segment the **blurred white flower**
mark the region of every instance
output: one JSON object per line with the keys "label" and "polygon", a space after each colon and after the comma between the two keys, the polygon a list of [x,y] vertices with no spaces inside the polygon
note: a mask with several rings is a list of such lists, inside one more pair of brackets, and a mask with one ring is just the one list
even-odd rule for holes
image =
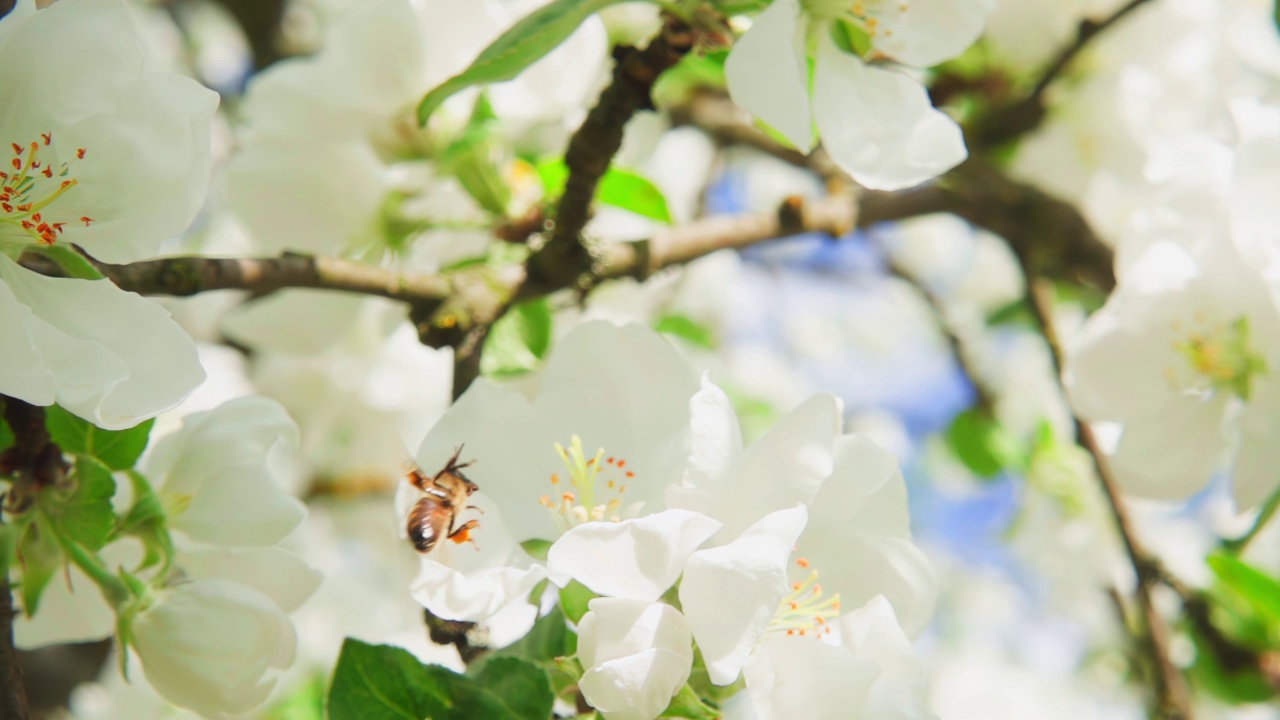
{"label": "blurred white flower", "polygon": [[687,623],[679,611],[665,603],[602,597],[589,601],[590,610],[579,623],[577,653],[586,671],[578,683],[584,698],[608,720],[652,720],[662,713],[690,677],[693,657],[692,637]]}
{"label": "blurred white flower", "polygon": [[258,391],[279,401],[297,421],[301,432],[300,453],[308,480],[338,487],[392,488],[399,476],[409,448],[417,447],[429,427],[450,404],[451,352],[427,347],[420,342],[402,303],[326,291],[290,290],[243,305],[224,319],[223,330],[234,340],[253,349],[249,375]]}
{"label": "blurred white flower", "polygon": [[1072,404],[1084,419],[1123,422],[1124,428],[1112,459],[1123,487],[1140,496],[1162,499],[1184,498],[1204,486],[1229,453],[1235,453],[1234,490],[1239,509],[1249,509],[1262,501],[1275,487],[1276,447],[1271,436],[1280,413],[1280,384],[1272,374],[1280,365],[1280,313],[1264,279],[1224,237],[1189,248],[1171,241],[1156,241],[1137,257],[1104,307],[1092,316],[1070,345],[1067,384]]}
{"label": "blurred white flower", "polygon": [[[0,101],[13,110],[0,123],[0,136],[12,151],[0,170],[0,331],[6,363],[0,378],[0,392],[40,405],[58,404],[108,430],[126,428],[175,405],[203,379],[193,344],[162,309],[105,281],[42,277],[15,263],[26,248],[74,243],[102,260],[122,262],[152,255],[166,237],[184,230],[203,202],[210,168],[210,123],[218,97],[188,78],[153,70],[124,0],[70,0],[37,11],[34,1],[25,0],[0,21],[0,75],[5,76]],[[46,57],[37,70],[30,67],[29,57]],[[55,57],[43,51],[51,46],[62,49]]]}
{"label": "blurred white flower", "polygon": [[223,718],[246,712],[267,700],[275,681],[263,678],[269,670],[285,668],[292,664],[296,638],[288,616],[264,595],[237,583],[218,580],[198,580],[158,592],[152,606],[136,616],[131,625],[129,638],[140,659],[148,680],[166,699],[180,706],[190,708],[209,718]]}
{"label": "blurred white flower", "polygon": [[[813,124],[834,161],[866,187],[889,190],[917,185],[955,166],[967,156],[960,129],[948,116],[932,107],[923,85],[906,73],[865,64],[861,58],[838,47],[832,36],[838,22],[848,22],[869,36],[872,52],[911,65],[927,67],[959,54],[980,35],[990,3],[985,0],[944,0],[847,4],[838,0],[777,0],[756,18],[750,30],[735,45],[724,67],[732,99],[771,125],[804,153],[813,148]],[[813,43],[816,47],[811,86],[807,56]]]}
{"label": "blurred white flower", "polygon": [[169,527],[182,531],[196,541],[223,545],[268,546],[280,541],[302,522],[306,511],[301,503],[286,493],[273,476],[269,466],[270,453],[280,442],[295,448],[298,441],[297,427],[278,403],[261,397],[248,397],[231,400],[214,409],[187,415],[180,430],[159,440],[139,469],[148,477],[165,508]]}

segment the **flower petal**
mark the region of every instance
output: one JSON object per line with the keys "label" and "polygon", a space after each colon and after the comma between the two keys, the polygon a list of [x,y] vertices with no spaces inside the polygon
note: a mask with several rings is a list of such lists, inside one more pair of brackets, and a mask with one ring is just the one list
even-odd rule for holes
{"label": "flower petal", "polygon": [[777,130],[801,151],[806,153],[813,148],[813,134],[808,91],[808,73],[803,51],[806,28],[801,24],[801,11],[795,0],[777,0],[756,18],[750,30],[736,42],[725,63],[726,82],[733,101]]}
{"label": "flower petal", "polygon": [[877,717],[865,713],[873,683],[879,671],[875,663],[855,656],[844,648],[831,645],[809,638],[784,637],[764,642],[753,654],[744,671],[747,688],[759,720],[785,720],[791,718],[804,718],[808,720],[845,720],[849,718]]}
{"label": "flower petal", "polygon": [[882,190],[896,190],[914,186],[939,175],[963,161],[967,154],[960,129],[950,117],[932,106],[925,88],[917,81],[900,72],[866,65],[859,59],[838,49],[826,33],[819,36],[813,93],[814,116],[824,145],[836,163],[865,187]]}
{"label": "flower petal", "polygon": [[1280,443],[1275,441],[1280,435],[1280,382],[1269,380],[1256,383],[1248,406],[1240,418],[1241,440],[1232,478],[1232,484],[1237,510],[1242,512],[1256,507],[1277,490],[1277,470],[1280,466]]}
{"label": "flower petal", "polygon": [[572,528],[551,546],[547,558],[548,575],[557,585],[564,586],[573,578],[599,595],[640,600],[656,601],[679,577],[689,556],[720,528],[720,523],[710,517],[685,510],[673,509],[617,523],[604,521],[590,522]]}
{"label": "flower petal", "polygon": [[689,678],[693,658],[692,639],[688,625],[678,610],[666,604],[611,598],[596,598],[589,603],[590,610],[579,625],[578,655],[586,670],[579,683],[585,698],[609,720],[651,720],[659,716]]}
{"label": "flower petal", "polygon": [[937,581],[931,565],[922,551],[910,540],[905,484],[895,458],[866,437],[846,435],[837,446],[835,471],[823,484],[809,507],[809,522],[796,544],[797,550],[816,569],[827,592],[839,593],[845,606],[859,606],[879,594],[888,598],[909,634],[918,635],[928,623],[936,603]]}
{"label": "flower petal", "polygon": [[198,547],[180,550],[178,564],[192,578],[225,580],[249,587],[271,599],[283,613],[292,613],[316,591],[323,578],[322,574],[297,556],[278,547],[246,548]]}
{"label": "flower petal", "polygon": [[714,684],[726,685],[734,681],[788,592],[787,575],[788,557],[809,516],[802,506],[771,513],[744,531],[738,539],[726,545],[694,553],[688,561],[679,590],[679,597],[694,637],[704,656],[710,678]]}
{"label": "flower petal", "polygon": [[1223,420],[1230,397],[1220,393],[1216,398],[1205,400],[1196,397],[1176,396],[1162,406],[1159,416],[1140,418],[1126,423],[1112,458],[1112,464],[1122,488],[1126,491],[1145,498],[1167,500],[1185,499],[1204,487],[1225,458],[1228,446]]}
{"label": "flower petal", "polygon": [[[46,277],[27,270],[0,253],[0,278],[27,312],[21,313],[23,326],[4,329],[29,337],[47,376],[55,382],[57,403],[104,429],[124,429],[175,406],[202,382],[205,376],[194,343],[162,307],[135,294],[122,291],[109,281]],[[8,388],[17,397],[25,396],[21,389]]]}
{"label": "flower petal", "polygon": [[961,54],[982,34],[987,16],[994,4],[989,0],[909,0],[905,2],[884,3],[891,11],[880,16],[880,31],[873,38],[873,47],[902,63],[919,67],[930,67]]}
{"label": "flower petal", "polygon": [[472,572],[462,572],[430,558],[423,558],[420,572],[410,589],[414,599],[437,616],[444,619],[477,622],[486,620],[513,603],[525,603],[534,586],[546,576],[543,566],[534,565],[524,569],[512,566],[500,566]]}

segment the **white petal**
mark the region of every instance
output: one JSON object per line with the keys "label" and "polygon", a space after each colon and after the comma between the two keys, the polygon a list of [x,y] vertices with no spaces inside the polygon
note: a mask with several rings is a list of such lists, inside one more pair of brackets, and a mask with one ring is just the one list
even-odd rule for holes
{"label": "white petal", "polygon": [[548,575],[557,585],[564,586],[573,578],[599,595],[650,601],[656,601],[679,577],[689,556],[720,528],[720,523],[704,515],[680,509],[674,509],[617,523],[601,521],[585,523],[570,530],[552,545],[547,556]]}
{"label": "white petal", "polygon": [[684,482],[698,487],[710,489],[727,480],[726,476],[739,460],[743,450],[742,436],[737,416],[727,395],[704,374],[701,383],[701,388],[690,401],[690,422],[692,433],[691,451],[685,475]]}
{"label": "white petal", "polygon": [[417,3],[400,0],[378,0],[344,6],[332,19],[320,53],[288,59],[253,77],[246,94],[244,108],[250,131],[259,136],[329,140],[357,137],[390,122],[395,112],[413,101],[430,87],[424,73],[435,65],[426,63],[426,28]]}
{"label": "white petal", "polygon": [[804,718],[808,720],[846,720],[850,718],[879,717],[865,714],[873,682],[879,671],[873,662],[856,657],[845,649],[810,638],[784,637],[765,642],[757,649],[744,671],[747,687],[759,720],[786,720],[792,718]]}
{"label": "white petal", "polygon": [[375,230],[376,214],[385,197],[383,166],[369,146],[363,142],[308,144],[263,140],[246,145],[230,162],[226,171],[227,202],[233,213],[244,222],[256,247],[267,253],[277,253],[289,250],[329,254],[354,252],[367,247],[380,237]]}
{"label": "white petal", "polygon": [[879,596],[872,599],[864,606],[839,618],[836,624],[840,631],[842,645],[847,648],[858,658],[874,662],[881,670],[870,692],[868,716],[888,720],[929,720],[933,718],[925,698],[925,677],[919,661],[909,640],[899,626],[891,606],[884,598]]}
{"label": "white petal", "polygon": [[1119,482],[1125,491],[1151,499],[1173,500],[1186,498],[1203,488],[1224,459],[1229,442],[1224,432],[1223,420],[1230,397],[1220,396],[1206,401],[1193,397],[1178,397],[1162,406],[1160,414],[1127,422],[1111,460]]}
{"label": "white petal", "polygon": [[1280,476],[1276,473],[1280,466],[1280,443],[1275,441],[1280,435],[1280,382],[1272,380],[1256,382],[1249,404],[1240,420],[1241,440],[1232,477],[1232,486],[1237,508],[1241,512],[1254,508],[1276,491]]}
{"label": "white petal", "polygon": [[180,550],[178,564],[192,578],[227,580],[256,590],[271,599],[282,612],[291,613],[312,595],[320,585],[322,574],[295,555],[277,547],[259,548],[230,548],[199,547]]}
{"label": "white petal", "polygon": [[268,670],[293,655],[290,649],[278,647],[294,640],[288,620],[268,598],[244,586],[221,580],[204,580],[179,585],[163,593],[155,605],[138,616],[132,627],[133,642],[148,680],[168,701],[212,717],[245,712],[265,701],[275,683],[267,675]]}
{"label": "white petal", "polygon": [[[36,346],[28,328],[35,321],[30,310],[16,298],[6,282],[0,281],[0,355],[7,359],[0,375],[0,393],[18,398],[32,404],[44,406],[51,405],[56,401],[57,383],[52,373],[45,367],[40,351]],[[107,381],[118,381],[120,375]]]}
{"label": "white petal", "polygon": [[[60,571],[49,582],[42,595],[35,615],[31,618],[24,612],[15,616],[13,622],[14,644],[21,649],[31,649],[45,645],[93,641],[110,637],[115,629],[115,615],[103,599],[92,580],[75,566],[70,566],[69,573],[65,578]],[[20,595],[15,592],[15,603]]]}
{"label": "white petal", "polygon": [[813,148],[813,135],[808,92],[808,72],[803,49],[806,29],[801,22],[801,11],[795,0],[777,0],[756,18],[750,30],[736,42],[725,64],[726,81],[732,100],[777,130],[802,152],[807,152]]}
{"label": "white petal", "polygon": [[[626,480],[628,502],[643,502],[652,509],[668,485],[680,481],[688,455],[690,400],[699,389],[699,380],[684,357],[662,336],[640,323],[619,326],[601,320],[579,324],[557,342],[545,369],[542,386],[533,406],[553,438],[567,445],[571,434],[580,434],[586,453],[603,447],[607,454],[624,458],[636,477]],[[549,443],[545,452],[554,456]]]}
{"label": "white petal", "polygon": [[587,701],[611,720],[651,720],[658,717],[689,678],[693,658],[692,637],[684,617],[674,607],[661,603],[611,598],[596,598],[589,603],[590,610],[579,625],[578,655],[586,670],[579,684]]}
{"label": "white petal", "polygon": [[838,49],[825,33],[819,37],[813,93],[814,114],[823,144],[835,162],[861,184],[871,189],[896,190],[914,186],[939,175],[960,163],[967,156],[961,130],[946,114],[932,107],[925,88],[917,81],[899,72],[865,65],[857,58]]}
{"label": "white petal", "polygon": [[[959,55],[982,34],[986,18],[992,7],[990,0],[908,0],[904,2],[885,3],[888,7],[904,9],[902,13],[887,13],[881,16],[881,31],[873,37],[873,46],[899,62],[920,67],[929,67]],[[883,33],[887,28],[892,34]]]}
{"label": "white petal", "polygon": [[194,539],[223,545],[268,546],[280,541],[302,522],[306,515],[306,506],[283,490],[267,467],[254,461],[220,468],[219,476],[207,478],[185,511],[171,522],[172,526],[187,533]]}
{"label": "white petal", "polygon": [[538,564],[524,569],[506,566],[464,573],[429,558],[424,557],[419,574],[410,587],[414,599],[437,616],[445,619],[478,622],[488,619],[513,603],[525,603],[534,586],[546,576],[545,570]]}
{"label": "white petal", "polygon": [[[211,165],[211,121],[218,104],[218,95],[185,76],[166,73],[147,73],[118,91],[114,111],[92,116],[57,131],[54,140],[68,157],[72,148],[85,148],[85,157],[71,165],[71,174],[79,183],[48,208],[49,214],[71,221],[61,239],[84,247],[91,255],[107,262],[125,262],[154,256],[162,242],[183,232],[206,201]],[[75,221],[83,215],[94,219],[88,227]]]}
{"label": "white petal", "polygon": [[718,685],[726,685],[734,681],[788,592],[787,573],[788,557],[807,520],[807,513],[803,506],[771,513],[749,528],[735,541],[727,545],[694,553],[688,561],[679,590],[681,605],[706,662],[710,679]]}
{"label": "white petal", "polygon": [[725,523],[716,540],[734,538],[746,528],[771,512],[810,502],[825,477],[832,472],[834,443],[842,425],[840,399],[824,393],[811,397],[787,414],[746,450],[739,465],[730,476],[722,479],[712,506],[712,513]]}
{"label": "white petal", "polygon": [[[29,336],[46,372],[57,386],[56,400],[67,409],[105,429],[124,429],[177,405],[205,378],[194,343],[160,306],[133,293],[124,292],[105,279],[96,281],[45,277],[20,267],[6,256],[0,255],[0,279],[28,312],[20,313],[24,327],[5,328]],[[13,388],[15,396],[24,397],[20,389]]]}
{"label": "white petal", "polygon": [[[341,342],[343,334],[334,330],[351,328],[360,316],[366,300],[354,294],[323,290],[293,289],[274,293],[266,297],[240,305],[227,314],[222,323],[222,330],[232,339],[255,349],[302,355],[317,354]],[[326,318],[324,323],[311,322],[316,317]]]}
{"label": "white petal", "polygon": [[812,568],[818,571],[825,592],[839,593],[844,606],[858,606],[880,594],[888,598],[909,634],[918,635],[930,620],[937,598],[937,579],[927,557],[910,539],[905,484],[894,457],[864,436],[847,436],[838,444],[835,471],[823,484],[809,507],[809,522],[796,544],[798,553],[807,558]]}

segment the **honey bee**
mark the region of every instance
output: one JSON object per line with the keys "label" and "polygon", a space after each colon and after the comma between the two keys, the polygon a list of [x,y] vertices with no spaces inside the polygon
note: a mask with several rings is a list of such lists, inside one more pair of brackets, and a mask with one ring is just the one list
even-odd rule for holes
{"label": "honey bee", "polygon": [[462,448],[460,444],[444,467],[433,477],[428,476],[418,468],[411,466],[408,470],[408,480],[424,494],[414,505],[408,516],[407,533],[415,548],[425,554],[434,548],[443,535],[456,543],[475,542],[470,533],[479,526],[478,520],[470,520],[457,525],[458,517],[464,509],[481,509],[467,504],[470,495],[478,489],[477,485],[462,474],[461,470],[473,463],[458,463]]}

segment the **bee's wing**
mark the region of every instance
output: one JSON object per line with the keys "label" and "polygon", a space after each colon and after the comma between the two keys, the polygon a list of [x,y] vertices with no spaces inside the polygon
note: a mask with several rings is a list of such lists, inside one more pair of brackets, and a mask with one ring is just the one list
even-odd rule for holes
{"label": "bee's wing", "polygon": [[409,513],[407,523],[407,533],[415,548],[420,552],[425,553],[431,550],[440,538],[448,534],[451,517],[451,512],[436,500],[429,497],[423,497],[416,502]]}

